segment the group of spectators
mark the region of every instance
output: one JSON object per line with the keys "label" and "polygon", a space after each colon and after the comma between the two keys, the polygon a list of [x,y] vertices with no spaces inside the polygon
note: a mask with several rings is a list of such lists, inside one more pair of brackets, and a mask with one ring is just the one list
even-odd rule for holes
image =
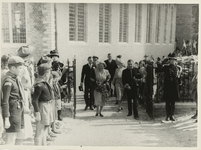
{"label": "group of spectators", "polygon": [[[131,116],[133,114],[135,119],[139,119],[139,116],[137,108],[138,104],[145,106],[147,113],[151,119],[154,119],[153,112],[153,108],[154,96],[156,92],[156,86],[157,80],[156,76],[161,72],[165,73],[164,74],[164,79],[163,98],[166,103],[166,116],[165,121],[175,121],[174,113],[175,107],[175,101],[180,99],[179,87],[179,83],[182,71],[182,67],[178,63],[175,53],[170,53],[166,58],[165,56],[161,59],[158,57],[156,61],[153,56],[149,56],[145,55],[143,60],[139,62],[135,62],[131,59],[127,61],[127,66],[122,59],[122,55],[118,55],[115,60],[112,59],[112,55],[110,52],[108,55],[108,59],[104,61],[99,61],[97,56],[88,57],[88,63],[83,66],[81,74],[81,81],[79,89],[83,91],[83,83],[84,85],[84,97],[86,105],[84,109],[85,111],[89,108],[93,111],[96,107],[96,112],[95,116],[103,117],[102,110],[109,97],[116,97],[116,104],[118,104],[118,112],[121,112],[122,108],[121,104],[123,100],[127,100],[128,108],[128,115],[126,116]],[[194,87],[198,87],[195,80],[197,77],[197,72],[195,72],[194,83]],[[194,100],[197,101],[196,93],[198,89],[194,88]],[[197,119],[197,111],[193,118]],[[197,61],[195,66],[197,66]]]}
{"label": "group of spectators", "polygon": [[[59,121],[62,121],[61,112],[61,92],[62,88],[65,88],[65,85],[61,86],[58,82],[60,80],[62,73],[60,67],[64,65],[58,61],[59,55],[56,50],[51,51],[47,56],[41,56],[41,57],[37,64],[37,68],[35,71],[33,52],[33,48],[29,46],[21,46],[15,56],[5,55],[1,56],[1,99],[0,132],[0,136],[2,144],[11,145],[22,145],[25,140],[33,137],[34,133],[34,145],[47,145],[47,141],[53,141],[57,134],[61,134]],[[33,131],[33,123],[37,124],[35,134]]]}

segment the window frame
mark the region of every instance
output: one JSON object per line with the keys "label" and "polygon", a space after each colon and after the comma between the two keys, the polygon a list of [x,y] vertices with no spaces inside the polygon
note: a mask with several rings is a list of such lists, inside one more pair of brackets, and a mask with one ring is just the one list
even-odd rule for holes
{"label": "window frame", "polygon": [[[86,43],[87,41],[87,25],[86,27],[87,21],[87,4],[85,3],[69,3],[69,22],[68,20],[69,26],[69,42],[74,42],[78,43],[76,42],[82,43]],[[84,4],[84,39],[83,41],[79,41],[78,38],[78,4]],[[75,40],[71,40],[70,35],[70,4],[75,4]]]}
{"label": "window frame", "polygon": [[[111,43],[111,16],[112,18],[111,13],[112,9],[111,11],[112,7],[111,4],[106,3],[102,3],[100,4],[99,5],[99,34],[98,38],[99,36],[98,42],[101,43]],[[105,12],[105,5],[108,4],[109,6],[109,12],[108,17],[109,15],[108,26],[109,24],[108,31],[108,40],[109,41],[105,42],[105,32],[106,34],[105,25],[106,20],[105,17],[106,12],[105,14],[106,10]],[[100,41],[100,8],[101,4],[103,6],[102,9],[103,9],[102,16],[102,41]]]}
{"label": "window frame", "polygon": [[[3,37],[4,39],[2,32],[1,35],[2,33],[1,39],[2,37],[1,41],[2,43],[2,47],[9,47],[13,48],[22,46],[23,45],[27,45],[28,41],[28,39],[27,34],[28,36],[27,30],[28,32],[27,27],[27,16],[28,18],[27,9],[27,3],[24,2],[25,6],[25,18],[26,34],[26,42],[24,43],[13,43],[13,35],[12,24],[13,26],[12,15],[11,4],[15,2],[4,2],[2,3],[7,3],[8,5],[8,11],[9,23],[8,28],[9,26],[9,37],[10,41],[9,43],[5,43]],[[2,10],[3,12],[3,9]],[[2,28],[1,29],[2,31]]]}
{"label": "window frame", "polygon": [[[128,43],[128,39],[129,35],[128,37],[129,31],[128,33],[129,29],[128,30],[129,26],[129,5],[127,4],[123,4],[123,3],[119,5],[119,24],[118,22],[119,26],[119,37],[118,42],[121,43]],[[124,32],[125,24],[124,26],[125,22],[124,16],[125,10],[127,14],[127,20],[125,21],[127,21],[126,36],[126,41],[124,41]],[[122,16],[122,26],[121,30],[122,28],[121,35],[120,34],[120,22],[121,24],[120,19]],[[127,5],[127,9],[123,8],[126,6],[124,5]],[[121,11],[121,5],[123,9],[122,8],[122,13],[121,13],[120,9]],[[120,39],[120,35],[121,37],[121,42]]]}
{"label": "window frame", "polygon": [[[142,24],[142,4],[136,4],[135,7],[135,17],[134,15],[135,19],[134,18],[135,22],[135,29],[134,32],[135,30],[134,37],[134,43],[142,43],[142,26],[141,28]],[[139,8],[139,12],[138,10]],[[139,22],[138,20],[139,18]]]}

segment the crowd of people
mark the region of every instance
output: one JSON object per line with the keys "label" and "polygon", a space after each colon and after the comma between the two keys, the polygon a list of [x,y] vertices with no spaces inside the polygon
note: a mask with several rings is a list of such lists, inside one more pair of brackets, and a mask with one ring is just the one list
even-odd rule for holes
{"label": "crowd of people", "polygon": [[59,55],[57,50],[50,51],[50,54],[41,57],[37,64],[37,70],[35,70],[34,64],[33,49],[29,46],[21,46],[17,52],[16,56],[4,55],[1,58],[1,104],[0,127],[0,132],[1,144],[12,145],[22,145],[25,140],[33,137],[33,128],[32,123],[36,123],[36,129],[34,139],[34,145],[47,145],[47,141],[53,141],[57,134],[61,134],[59,121],[62,121],[61,112],[61,93],[62,89],[66,87],[66,84],[61,86],[58,82],[61,78],[63,64],[58,61]]}
{"label": "crowd of people", "polygon": [[[110,52],[107,57],[109,58],[104,61],[99,61],[97,56],[88,57],[88,63],[83,66],[81,74],[81,81],[79,89],[83,89],[83,83],[84,85],[84,97],[86,105],[84,109],[86,111],[89,107],[91,111],[92,110],[96,109],[96,113],[95,116],[103,117],[102,111],[103,107],[110,97],[116,97],[116,104],[118,104],[117,112],[121,112],[123,109],[121,105],[123,100],[126,100],[128,105],[128,116],[132,116],[132,113],[135,119],[139,119],[139,116],[137,106],[140,104],[145,106],[147,113],[151,119],[154,119],[153,112],[153,108],[154,96],[156,92],[156,75],[163,71],[164,75],[164,79],[163,98],[166,103],[166,116],[165,121],[175,121],[174,113],[175,107],[175,102],[180,99],[179,84],[180,79],[182,72],[182,67],[178,64],[177,57],[175,53],[171,53],[166,57],[164,56],[161,60],[158,56],[156,62],[152,55],[149,57],[145,54],[144,59],[139,62],[135,62],[131,59],[127,61],[127,65],[122,59],[122,55],[118,55],[115,60],[112,58],[112,54]],[[191,92],[192,98],[197,102],[197,68],[198,62],[192,59],[195,64],[195,70],[192,84],[193,88]],[[197,110],[196,113],[192,118],[197,119]]]}
{"label": "crowd of people", "polygon": [[[66,73],[66,67],[63,63],[59,62],[59,54],[57,50],[53,50],[47,55],[43,55],[37,63],[37,67],[34,66],[35,63],[33,55],[33,49],[29,46],[21,46],[15,56],[5,55],[1,57],[1,103],[0,128],[0,134],[1,142],[10,145],[22,145],[25,139],[32,138],[33,134],[34,134],[34,145],[47,145],[47,141],[52,141],[56,135],[62,133],[59,129],[60,125],[59,121],[62,121],[62,94],[66,95],[67,81],[68,83],[66,76],[62,76]],[[180,75],[182,71],[182,67],[177,64],[177,59],[173,53],[170,54],[162,59],[157,59],[157,62],[152,56],[148,57],[146,54],[143,60],[138,63],[130,59],[125,63],[119,54],[114,61],[110,52],[106,61],[99,61],[98,56],[88,57],[87,62],[83,67],[81,73],[81,82],[79,88],[80,91],[84,91],[85,111],[89,108],[91,110],[97,109],[96,110],[95,116],[105,117],[102,112],[110,97],[116,97],[117,111],[120,112],[123,110],[122,103],[123,100],[127,100],[128,108],[128,112],[127,116],[134,116],[134,118],[138,120],[140,116],[138,113],[138,103],[146,107],[146,111],[150,118],[154,120],[153,111],[153,100],[156,89],[156,74],[160,72],[164,72],[164,98],[166,102],[166,120],[175,121],[174,115],[175,103],[180,97],[179,96],[178,88]],[[195,100],[197,101],[197,73],[196,71],[193,80],[193,87],[191,93]],[[32,123],[36,123],[36,131],[34,133]],[[197,120],[197,111],[193,118]]]}

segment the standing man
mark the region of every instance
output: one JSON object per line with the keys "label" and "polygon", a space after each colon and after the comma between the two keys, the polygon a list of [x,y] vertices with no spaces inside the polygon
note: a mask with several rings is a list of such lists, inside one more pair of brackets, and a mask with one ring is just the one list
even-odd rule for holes
{"label": "standing man", "polygon": [[126,116],[131,116],[132,114],[132,99],[133,101],[133,108],[134,118],[138,120],[139,118],[137,107],[137,99],[136,101],[137,87],[136,80],[138,75],[138,71],[135,67],[134,69],[134,64],[133,60],[130,59],[129,61],[128,59],[127,66],[128,64],[127,69],[123,70],[122,77],[122,82],[126,92],[128,101],[128,115]]}
{"label": "standing man", "polygon": [[[88,57],[88,63],[83,66],[81,76],[81,81],[80,86],[83,86],[83,81],[84,83],[84,87],[85,85],[84,91],[84,95],[85,103],[86,105],[84,110],[86,111],[89,106],[92,111],[94,109],[92,108],[93,102],[93,94],[92,85],[90,83],[90,79],[91,71],[93,70],[92,59],[91,57]],[[89,96],[90,94],[90,98]]]}
{"label": "standing man", "polygon": [[[175,101],[179,99],[180,98],[179,91],[178,74],[179,71],[178,66],[176,64],[176,58],[174,53],[168,55],[169,59],[169,64],[166,64],[161,67],[156,68],[156,72],[164,72],[164,93],[163,97],[166,102],[166,121],[172,120],[170,121],[175,121],[174,115],[175,105]],[[179,70],[181,71],[183,70],[181,69]]]}
{"label": "standing man", "polygon": [[[109,72],[111,76],[110,81],[109,80],[110,87],[111,87],[111,83],[113,79],[115,72],[116,68],[118,68],[118,67],[115,60],[112,59],[112,56],[110,52],[108,55],[108,59],[104,61],[106,63],[106,67],[105,70],[106,68]],[[111,96],[113,96],[113,92],[112,87],[111,90]]]}

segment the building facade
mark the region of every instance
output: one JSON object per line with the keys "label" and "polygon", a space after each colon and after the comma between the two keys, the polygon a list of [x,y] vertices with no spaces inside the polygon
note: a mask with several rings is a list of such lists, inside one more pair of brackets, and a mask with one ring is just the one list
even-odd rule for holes
{"label": "building facade", "polygon": [[156,58],[166,55],[174,50],[175,44],[176,20],[176,15],[177,7],[173,4],[97,4],[63,3],[2,3],[2,38],[1,53],[9,53],[14,54],[19,47],[23,45],[31,45],[35,47],[34,54],[36,62],[42,54],[47,54],[51,50],[57,48],[60,54],[60,60],[65,63],[68,58],[71,60],[76,56],[77,64],[77,82],[79,85],[79,81],[82,67],[87,61],[87,57],[95,55],[99,57],[99,60],[103,60],[107,59],[107,54],[112,53],[114,58],[118,55],[122,55],[124,60],[132,59],[137,62],[143,59],[145,54],[152,55]]}

